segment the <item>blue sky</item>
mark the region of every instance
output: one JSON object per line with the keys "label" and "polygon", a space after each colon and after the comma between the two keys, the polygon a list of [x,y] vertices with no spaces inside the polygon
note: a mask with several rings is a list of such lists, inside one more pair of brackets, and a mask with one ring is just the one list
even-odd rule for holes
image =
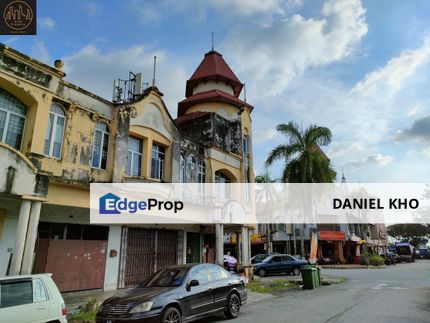
{"label": "blue sky", "polygon": [[[165,95],[165,102],[175,118],[177,102],[184,98],[185,83],[210,47],[211,31],[215,32],[215,45],[241,80],[247,84],[247,99],[255,108],[253,114],[255,169],[258,173],[263,170],[264,161],[270,149],[284,140],[274,129],[278,123],[294,120],[305,127],[312,123],[329,127],[333,133],[333,142],[327,147],[323,147],[339,173],[342,166],[349,182],[424,182],[430,180],[430,36],[430,1],[379,0],[375,1],[345,0],[308,1],[304,0],[234,0],[178,1],[170,0],[148,1],[141,0],[119,1],[44,1],[38,0],[38,36],[1,36],[0,41],[18,50],[52,65],[57,57],[65,61],[66,79],[106,98],[110,98],[112,79],[128,76],[128,71],[143,72],[147,82],[152,76],[152,56],[158,55],[157,85]],[[270,169],[275,177],[280,174],[280,163]]]}

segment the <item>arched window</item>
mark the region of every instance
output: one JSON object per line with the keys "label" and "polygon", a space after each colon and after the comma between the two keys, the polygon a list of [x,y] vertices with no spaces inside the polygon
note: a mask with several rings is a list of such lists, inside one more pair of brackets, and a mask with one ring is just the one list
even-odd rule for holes
{"label": "arched window", "polygon": [[10,145],[19,150],[21,147],[24,128],[26,118],[27,114],[27,107],[18,99],[14,96],[8,92],[0,88],[0,141],[4,142]]}
{"label": "arched window", "polygon": [[187,168],[193,171],[196,170],[196,160],[194,156],[193,155],[189,155],[187,159]]}
{"label": "arched window", "polygon": [[64,130],[65,126],[65,114],[63,108],[59,104],[54,102],[51,106],[49,114],[48,126],[45,139],[44,154],[58,159],[61,157],[61,151],[63,139]]}
{"label": "arched window", "polygon": [[93,145],[92,162],[92,167],[102,169],[106,169],[107,165],[107,161],[109,142],[109,136],[110,132],[109,128],[106,123],[101,122],[97,122],[95,128]]}
{"label": "arched window", "polygon": [[219,171],[216,171],[215,174],[215,183],[230,183],[230,179],[223,173]]}
{"label": "arched window", "polygon": [[230,194],[230,189],[229,185],[224,185],[230,183],[230,179],[223,173],[220,171],[216,171],[215,174],[215,183],[221,184],[222,185],[217,185],[215,189],[216,191],[216,195],[220,198],[225,199],[223,198],[228,198]]}

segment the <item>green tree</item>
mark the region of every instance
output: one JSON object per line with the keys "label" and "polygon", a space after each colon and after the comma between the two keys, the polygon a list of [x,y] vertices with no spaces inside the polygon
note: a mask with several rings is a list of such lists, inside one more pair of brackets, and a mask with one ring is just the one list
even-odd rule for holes
{"label": "green tree", "polygon": [[332,135],[331,131],[327,128],[318,126],[313,124],[304,130],[300,128],[294,121],[287,124],[280,124],[276,127],[277,131],[281,133],[287,137],[287,143],[281,144],[274,148],[270,153],[266,161],[268,167],[278,160],[283,159],[285,163],[282,175],[282,182],[299,183],[333,183],[336,177],[336,173],[330,165],[330,161],[321,150],[320,147],[328,145],[331,141]]}
{"label": "green tree", "polygon": [[[272,186],[263,185],[257,186],[256,197],[256,202],[262,203],[265,207],[265,212],[266,216],[269,216],[269,213],[272,214],[273,210],[271,209],[272,203],[278,199],[278,194],[274,191]],[[272,247],[271,235],[272,233],[272,224],[268,223],[268,219],[264,219],[264,224],[259,224],[259,232],[265,232],[266,240],[266,252],[269,253],[273,252]],[[255,182],[263,184],[273,183],[277,180],[272,178],[267,168],[266,168],[263,173],[255,177]]]}
{"label": "green tree", "polygon": [[[332,183],[336,178],[336,173],[330,164],[330,161],[319,147],[328,145],[331,142],[332,134],[328,128],[318,126],[314,124],[303,130],[294,121],[287,124],[279,124],[275,129],[286,137],[288,141],[277,146],[270,152],[266,161],[266,166],[271,166],[276,160],[284,160],[285,164],[283,170],[282,177],[282,181],[290,183]],[[305,256],[304,247],[304,231],[306,226],[304,224],[301,235],[301,253],[303,258]],[[304,210],[305,215],[311,212],[309,209]],[[308,208],[312,201],[306,204]],[[313,198],[309,197],[310,201]]]}
{"label": "green tree", "polygon": [[406,224],[395,224],[387,227],[387,233],[398,240],[405,241],[405,240],[411,243],[412,245],[417,246],[420,244],[425,244],[429,241],[430,231],[427,225],[411,223]]}
{"label": "green tree", "polygon": [[272,177],[267,168],[266,167],[263,173],[256,176],[255,178],[255,182],[258,183],[274,183],[278,181],[277,179],[272,178]]}

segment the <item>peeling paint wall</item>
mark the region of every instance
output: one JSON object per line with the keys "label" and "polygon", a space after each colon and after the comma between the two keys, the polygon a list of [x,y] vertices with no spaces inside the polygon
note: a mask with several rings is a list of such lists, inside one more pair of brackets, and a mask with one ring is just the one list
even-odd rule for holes
{"label": "peeling paint wall", "polygon": [[[65,74],[61,71],[39,62],[4,46],[0,46],[0,87],[12,94],[26,105],[28,109],[23,138],[21,153],[28,158],[35,167],[37,175],[31,185],[39,194],[46,195],[48,190],[55,190],[59,189],[53,183],[71,184],[75,187],[88,188],[91,182],[112,182],[112,170],[115,147],[115,134],[117,130],[116,121],[113,117],[114,108],[113,104],[93,94],[63,80]],[[50,108],[53,102],[60,104],[64,110],[66,119],[60,158],[59,159],[44,155],[44,147]],[[107,170],[92,168],[92,156],[95,126],[97,122],[105,122],[110,130]],[[51,194],[54,198],[47,202],[56,204],[59,194]]]}
{"label": "peeling paint wall", "polygon": [[34,171],[28,163],[18,154],[1,143],[0,144],[0,193],[14,194],[19,195],[32,195],[36,194],[35,190],[36,186],[36,177]]}
{"label": "peeling paint wall", "polygon": [[[130,125],[127,133],[142,140],[143,144],[142,151],[142,160],[141,162],[142,168],[140,176],[131,178],[123,175],[123,181],[159,181],[151,177],[152,147],[154,143],[165,148],[164,175],[161,181],[170,182],[179,182],[180,141],[180,133],[173,121],[162,99],[162,94],[155,88],[148,88],[144,94],[140,98],[128,104],[133,107],[133,112],[130,117]],[[122,154],[117,146],[117,155]]]}
{"label": "peeling paint wall", "polygon": [[179,127],[184,135],[194,140],[205,147],[215,146],[229,153],[236,154],[241,154],[242,148],[242,144],[241,125],[239,120],[230,121],[213,112],[204,116],[181,123]]}
{"label": "peeling paint wall", "polygon": [[[181,154],[184,158],[185,174],[185,183],[198,183],[198,166],[200,162],[205,162],[205,179],[207,179],[207,171],[205,155],[205,150],[204,146],[190,139],[183,137],[181,141]],[[188,160],[193,157],[196,164],[196,169],[191,169],[189,166]]]}

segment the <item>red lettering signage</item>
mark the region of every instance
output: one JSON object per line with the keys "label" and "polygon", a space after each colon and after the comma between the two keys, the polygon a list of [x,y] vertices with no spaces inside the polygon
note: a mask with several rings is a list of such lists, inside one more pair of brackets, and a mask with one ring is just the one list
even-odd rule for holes
{"label": "red lettering signage", "polygon": [[341,231],[320,231],[319,234],[319,240],[334,241],[341,241],[345,240],[345,232]]}

